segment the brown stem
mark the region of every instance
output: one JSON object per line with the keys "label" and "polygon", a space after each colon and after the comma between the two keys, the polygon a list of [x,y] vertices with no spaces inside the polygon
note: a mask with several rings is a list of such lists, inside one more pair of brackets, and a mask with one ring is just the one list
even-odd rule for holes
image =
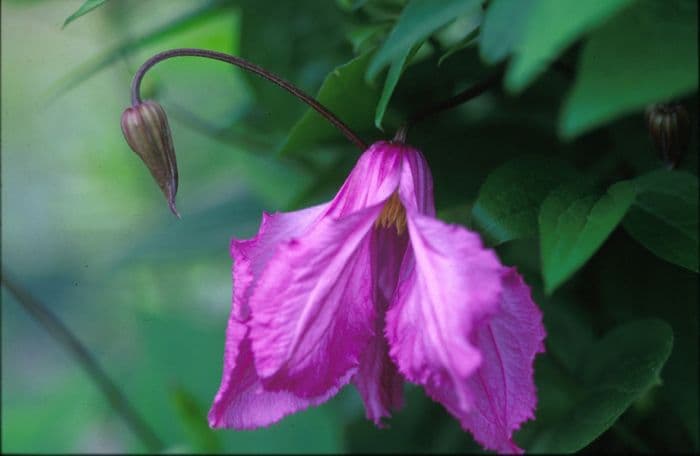
{"label": "brown stem", "polygon": [[188,56],[202,57],[225,62],[234,65],[259,76],[275,84],[284,89],[311,107],[332,124],[349,140],[363,151],[367,148],[366,143],[343,122],[328,109],[320,103],[297,87],[274,74],[260,67],[241,58],[227,54],[209,50],[186,48],[179,48],[166,51],[156,54],[143,63],[134,76],[131,87],[132,106],[141,103],[140,90],[140,84],[146,72],[153,66],[159,62],[170,58]]}
{"label": "brown stem", "polygon": [[73,355],[86,372],[99,388],[113,408],[119,413],[149,452],[160,452],[164,447],[163,443],[129,402],[124,394],[106,373],[87,349],[80,341],[64,324],[61,320],[44,305],[33,297],[29,292],[8,277],[5,270],[1,270],[1,283],[16,299],[25,311],[38,323],[64,348]]}
{"label": "brown stem", "polygon": [[422,121],[427,118],[440,112],[454,108],[475,98],[499,83],[503,75],[503,71],[500,71],[484,80],[477,83],[456,95],[431,106],[425,108],[411,116],[407,122],[407,127],[411,126]]}

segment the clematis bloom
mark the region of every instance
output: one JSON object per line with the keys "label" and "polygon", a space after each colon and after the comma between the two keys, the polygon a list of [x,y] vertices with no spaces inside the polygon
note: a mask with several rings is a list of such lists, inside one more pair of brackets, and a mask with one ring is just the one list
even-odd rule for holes
{"label": "clematis bloom", "polygon": [[269,425],[287,415],[324,402],[349,382],[357,388],[365,405],[367,417],[378,425],[401,405],[404,380],[420,385],[432,399],[441,403],[485,448],[503,452],[521,451],[511,438],[523,421],[533,418],[537,399],[532,371],[535,354],[544,351],[542,316],[516,269],[504,267],[473,231],[436,220],[430,171],[421,152],[399,142],[377,142],[365,151],[332,202],[289,213],[264,214],[260,230],[253,239],[232,241],[234,291],[232,309],[228,325],[221,385],[209,413],[210,427],[249,429]]}

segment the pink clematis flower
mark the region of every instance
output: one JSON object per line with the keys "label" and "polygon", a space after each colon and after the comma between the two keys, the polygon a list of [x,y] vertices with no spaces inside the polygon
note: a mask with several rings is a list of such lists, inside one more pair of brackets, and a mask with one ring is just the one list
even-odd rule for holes
{"label": "pink clematis flower", "polygon": [[232,240],[234,290],[232,311],[228,322],[222,382],[209,413],[210,427],[249,429],[268,425],[289,414],[326,401],[347,383],[354,383],[364,401],[367,417],[378,424],[401,406],[404,380],[423,386],[429,396],[443,405],[486,448],[502,452],[521,451],[511,437],[523,422],[532,418],[537,401],[532,369],[536,353],[543,352],[544,331],[541,313],[531,298],[530,291],[514,268],[504,268],[492,250],[484,248],[478,235],[462,227],[441,222],[435,218],[431,173],[420,151],[396,142],[377,142],[364,153],[332,202],[290,213],[264,214],[258,235],[250,240]]}

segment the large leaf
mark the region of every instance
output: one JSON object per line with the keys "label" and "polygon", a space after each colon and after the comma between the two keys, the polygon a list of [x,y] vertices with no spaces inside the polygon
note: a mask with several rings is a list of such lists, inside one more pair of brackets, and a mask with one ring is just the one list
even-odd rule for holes
{"label": "large leaf", "polygon": [[542,204],[539,215],[541,260],[543,276],[547,293],[552,292],[582,266],[595,252],[621,221],[634,199],[634,187],[630,182],[624,181],[611,186],[603,196],[590,192],[580,185],[567,185],[552,192]]}
{"label": "large leaf", "polygon": [[396,59],[392,62],[386,77],[380,98],[376,107],[374,123],[376,127],[382,130],[382,122],[389,102],[398,82],[400,77],[408,63],[418,50],[422,44],[421,42],[399,54]]}
{"label": "large leaf", "polygon": [[531,236],[537,234],[538,213],[542,202],[549,192],[574,175],[574,170],[564,162],[543,157],[517,158],[501,166],[490,174],[482,186],[472,210],[473,220],[480,231],[493,245],[511,240]]}
{"label": "large leaf", "polygon": [[[595,273],[599,299],[595,307],[596,314],[612,314],[617,321],[625,321],[642,317],[661,318],[672,326],[674,334],[674,345],[672,353],[664,369],[664,386],[657,397],[661,403],[667,402],[669,413],[665,414],[663,420],[655,420],[654,428],[660,432],[659,436],[668,435],[664,448],[671,452],[700,451],[699,424],[698,378],[700,374],[698,300],[698,291],[700,283],[696,274],[670,263],[659,261],[648,251],[640,248],[634,241],[625,236],[618,236],[620,240],[601,253]],[[661,417],[660,409],[656,408],[654,413]]]}
{"label": "large leaf", "polygon": [[[550,65],[553,60],[568,46],[588,31],[596,27],[630,4],[633,0],[584,1],[576,0],[536,0],[529,9],[529,16],[515,20],[519,23],[526,22],[522,36],[505,78],[505,87],[512,91],[518,91],[526,87],[537,76]],[[500,25],[504,29],[508,27],[507,22]],[[517,6],[518,10],[527,6]]]}
{"label": "large leaf", "polygon": [[65,28],[68,24],[95,9],[104,4],[108,0],[85,0],[83,4],[72,14],[66,19],[62,27]]}
{"label": "large leaf", "polygon": [[583,49],[576,83],[564,106],[560,121],[560,132],[565,137],[573,137],[624,114],[639,110],[649,103],[666,100],[684,95],[697,89],[698,81],[697,2],[692,0],[664,1],[645,0],[639,2],[616,17],[594,33]]}
{"label": "large leaf", "polygon": [[494,64],[504,59],[511,54],[519,42],[526,28],[531,11],[537,0],[493,0],[486,11],[480,35],[480,54],[483,60],[490,64]]}
{"label": "large leaf", "polygon": [[384,43],[374,57],[367,71],[368,78],[373,79],[381,69],[416,44],[430,36],[435,31],[460,15],[478,11],[481,0],[411,0],[402,12],[395,26]]}
{"label": "large leaf", "polygon": [[[316,99],[357,132],[373,129],[374,112],[379,96],[379,90],[371,87],[364,81],[364,76],[371,54],[364,54],[333,70],[325,79],[317,95]],[[281,154],[295,153],[316,144],[342,138],[341,133],[315,111],[309,109],[294,126],[281,149]]]}
{"label": "large leaf", "polygon": [[671,352],[673,344],[673,331],[664,321],[651,319],[638,321],[616,328],[591,347],[579,368],[578,378],[583,379],[583,394],[569,411],[540,433],[528,450],[537,453],[570,453],[582,449],[611,427],[624,411],[650,388],[661,383],[660,373]]}
{"label": "large leaf", "polygon": [[633,181],[637,194],[634,202],[623,222],[624,229],[635,239],[660,258],[698,273],[698,178],[690,173],[667,171],[656,171],[637,178]]}

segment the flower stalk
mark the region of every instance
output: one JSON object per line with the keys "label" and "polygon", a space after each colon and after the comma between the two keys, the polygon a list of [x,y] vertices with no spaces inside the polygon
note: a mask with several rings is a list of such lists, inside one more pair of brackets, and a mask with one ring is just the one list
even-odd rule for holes
{"label": "flower stalk", "polygon": [[225,62],[257,75],[281,87],[316,111],[332,124],[354,144],[363,151],[367,148],[367,144],[348,126],[327,108],[299,88],[289,82],[259,66],[238,57],[223,53],[209,50],[192,48],[178,48],[156,54],[143,63],[136,73],[132,81],[131,90],[132,105],[136,106],[141,103],[140,90],[141,81],[148,70],[161,61],[176,57],[195,56]]}

